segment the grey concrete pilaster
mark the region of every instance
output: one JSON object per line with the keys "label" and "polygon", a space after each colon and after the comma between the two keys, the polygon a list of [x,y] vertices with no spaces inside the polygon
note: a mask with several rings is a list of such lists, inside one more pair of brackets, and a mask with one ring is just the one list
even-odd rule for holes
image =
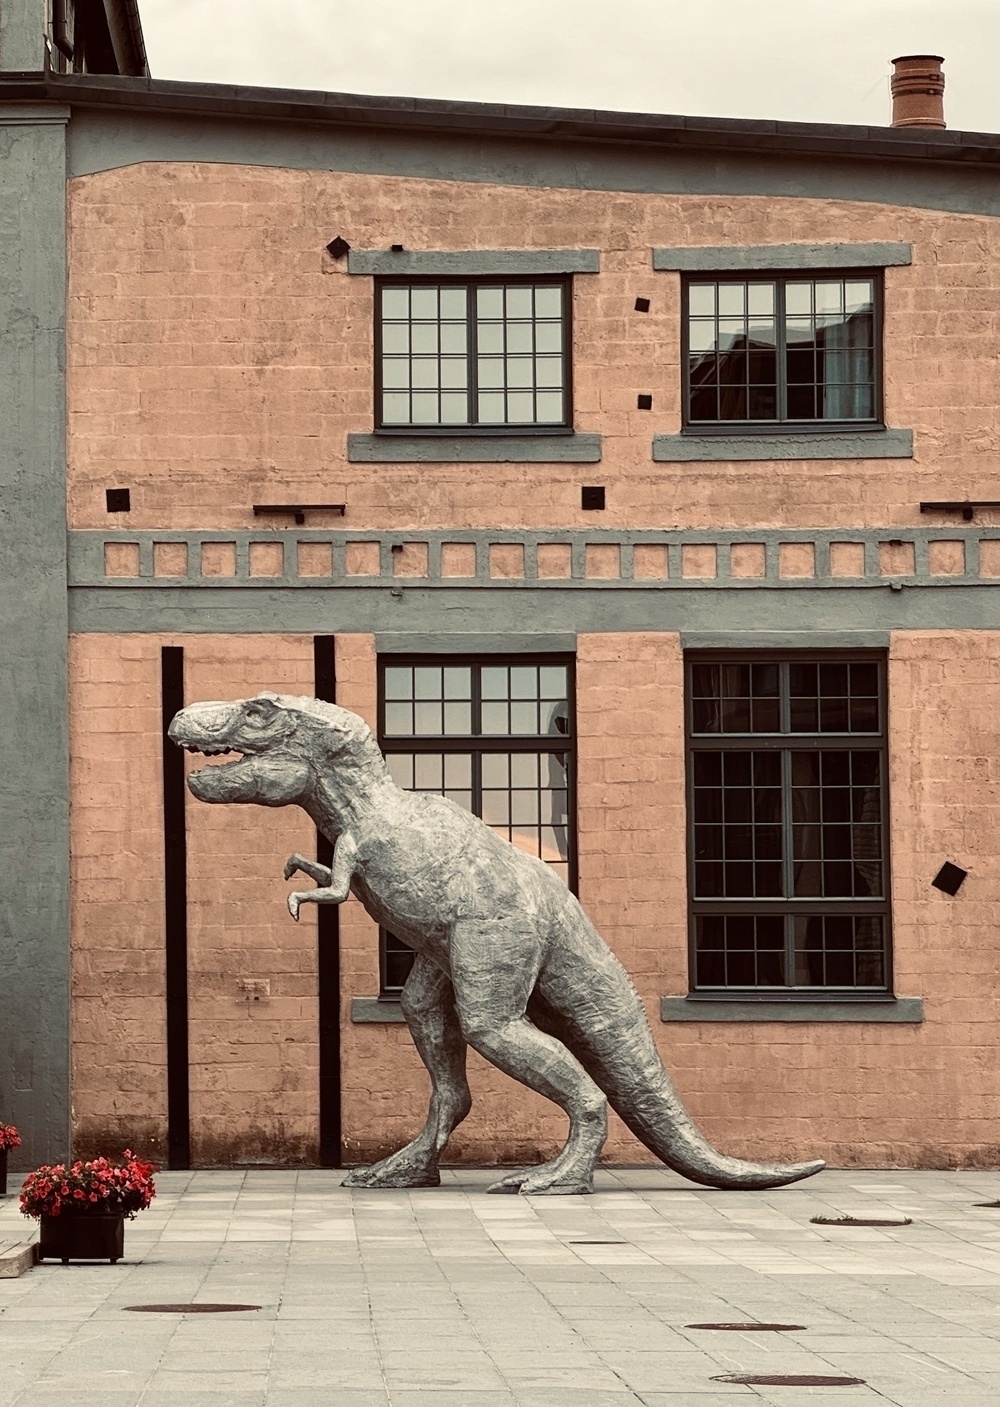
{"label": "grey concrete pilaster", "polygon": [[0,605],[3,645],[0,666],[0,1118],[16,1123],[24,1138],[15,1166],[63,1158],[69,1146],[69,875],[64,363],[66,238],[65,229],[65,109],[0,105],[0,425]]}
{"label": "grey concrete pilaster", "polygon": [[47,18],[46,0],[0,0],[0,72],[41,72],[45,66],[45,45],[44,41]]}

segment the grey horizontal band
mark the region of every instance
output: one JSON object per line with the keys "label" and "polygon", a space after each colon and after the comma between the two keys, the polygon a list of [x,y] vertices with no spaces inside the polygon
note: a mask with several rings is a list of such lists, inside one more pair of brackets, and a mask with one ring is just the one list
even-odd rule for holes
{"label": "grey horizontal band", "polygon": [[888,649],[890,642],[890,632],[883,630],[824,631],[820,630],[745,631],[681,631],[681,645],[684,650],[784,650],[800,648],[833,650],[840,649]]}
{"label": "grey horizontal band", "polygon": [[652,458],[658,462],[733,462],[757,460],[876,459],[913,458],[913,431],[909,429],[878,429],[829,432],[726,434],[706,434],[690,433],[655,436],[653,442]]}
{"label": "grey horizontal band", "polygon": [[908,265],[913,261],[911,244],[903,242],[881,242],[877,243],[836,243],[773,245],[740,247],[690,246],[652,249],[653,270],[666,271],[711,272],[798,269],[807,270],[883,267]]}
{"label": "grey horizontal band", "polygon": [[894,1023],[917,1024],[923,1022],[923,1000],[914,996],[872,1001],[859,1000],[827,1001],[793,1000],[783,1001],[764,1001],[732,999],[718,1000],[673,996],[660,998],[660,1013],[662,1022],[697,1021],[732,1023],[739,1022],[820,1023]]}
{"label": "grey horizontal band", "polygon": [[472,633],[413,632],[409,633],[377,632],[375,636],[376,651],[381,654],[460,654],[479,655],[495,653],[525,654],[532,653],[575,653],[577,646],[576,633],[505,633],[501,638],[494,634]]}
{"label": "grey horizontal band", "polygon": [[602,439],[598,434],[490,436],[484,435],[381,435],[353,433],[347,436],[347,458],[349,462],[394,463],[598,463],[602,456]]}
{"label": "grey horizontal band", "polygon": [[351,250],[348,259],[348,273],[363,275],[475,276],[544,275],[600,272],[600,251],[596,249],[531,249],[527,250],[452,250],[444,251],[422,250],[396,252],[381,250]]}
{"label": "grey horizontal band", "polygon": [[400,1003],[396,1001],[383,1001],[373,997],[357,997],[352,999],[351,1008],[351,1021],[356,1024],[406,1024]]}

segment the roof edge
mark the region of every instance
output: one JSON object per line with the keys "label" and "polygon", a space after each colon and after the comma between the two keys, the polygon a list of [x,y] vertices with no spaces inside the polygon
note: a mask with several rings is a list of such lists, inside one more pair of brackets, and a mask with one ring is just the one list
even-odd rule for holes
{"label": "roof edge", "polygon": [[2,100],[54,101],[73,105],[123,108],[135,111],[212,114],[282,121],[403,129],[416,132],[508,136],[542,140],[608,142],[639,146],[738,151],[833,158],[844,156],[913,162],[958,163],[990,166],[1000,164],[1000,134],[937,130],[696,117],[407,97],[357,95],[308,90],[181,82],[143,77],[50,74],[40,81],[33,76],[0,80]]}

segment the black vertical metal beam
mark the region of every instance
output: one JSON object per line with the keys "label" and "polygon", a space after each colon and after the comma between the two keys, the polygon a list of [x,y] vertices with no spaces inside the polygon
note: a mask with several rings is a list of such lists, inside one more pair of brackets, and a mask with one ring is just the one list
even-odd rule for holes
{"label": "black vertical metal beam", "polygon": [[[322,904],[317,906],[318,953],[319,1118],[320,1165],[339,1169],[342,1165],[341,1040],[340,998],[341,994],[339,906]],[[316,698],[332,703],[336,702],[335,637],[318,635],[314,640],[314,685]],[[317,862],[330,867],[333,861],[333,845],[317,830]]]}
{"label": "black vertical metal beam", "polygon": [[185,799],[186,790],[183,753],[166,735],[174,715],[184,706],[184,648],[168,645],[161,650],[161,674],[165,946],[168,1139],[168,1164],[171,1169],[187,1169],[190,1165],[190,1097],[189,1093],[187,879]]}

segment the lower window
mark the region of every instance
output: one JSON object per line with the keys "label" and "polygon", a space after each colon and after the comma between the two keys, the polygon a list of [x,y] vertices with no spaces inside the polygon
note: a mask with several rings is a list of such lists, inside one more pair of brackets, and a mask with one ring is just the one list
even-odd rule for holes
{"label": "lower window", "polygon": [[[573,679],[572,659],[565,656],[489,657],[471,662],[467,657],[406,658],[395,655],[379,661],[379,742],[394,780],[402,789],[443,795],[477,815],[505,839],[549,864],[570,887],[575,887]],[[393,934],[383,931],[380,944],[380,997],[396,1000],[412,966],[413,951]]]}
{"label": "lower window", "polygon": [[890,990],[884,660],[870,655],[787,656],[695,655],[687,659],[689,882],[691,898],[691,985],[693,992],[768,992],[768,996],[842,993],[880,995]]}

